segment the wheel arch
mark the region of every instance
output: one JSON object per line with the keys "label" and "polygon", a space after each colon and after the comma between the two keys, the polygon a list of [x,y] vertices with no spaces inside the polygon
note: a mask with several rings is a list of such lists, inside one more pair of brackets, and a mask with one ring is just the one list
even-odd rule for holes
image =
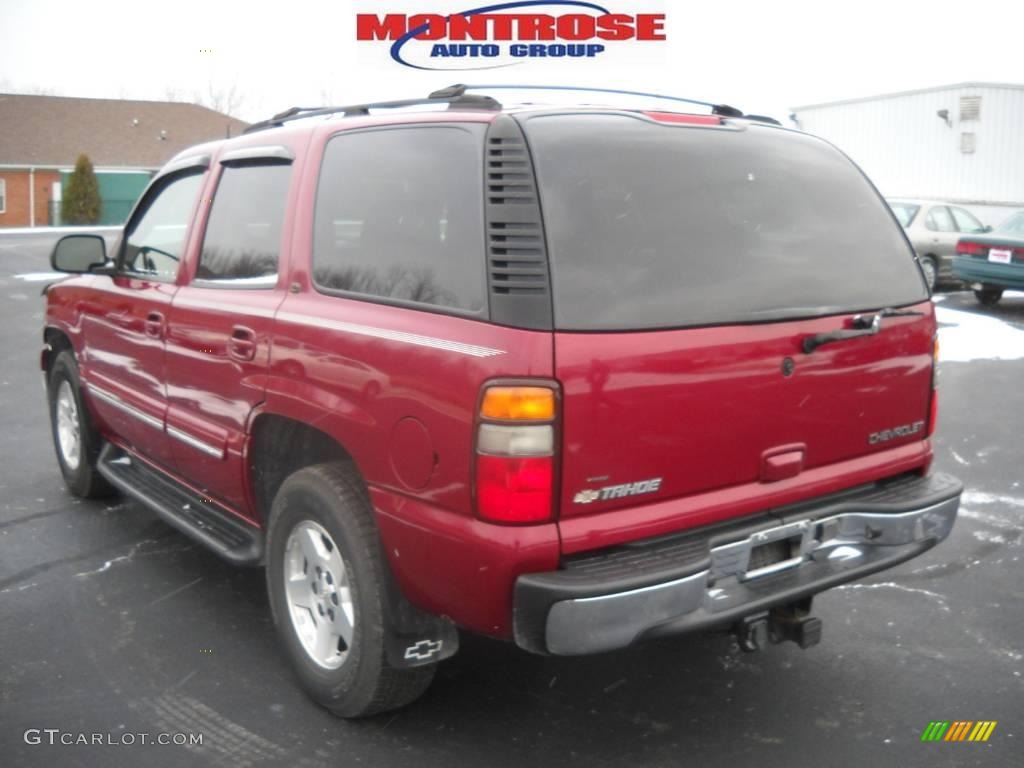
{"label": "wheel arch", "polygon": [[[346,464],[354,475],[353,480],[361,483],[366,492],[366,476],[349,450],[335,437],[303,421],[276,413],[257,412],[251,423],[248,460],[249,482],[255,510],[267,530],[271,527],[270,513],[275,497],[286,479],[299,470],[321,464]],[[386,575],[385,646],[389,661],[394,667],[401,668],[420,666],[447,658],[458,650],[459,641],[454,622],[421,610],[409,601],[399,585],[378,527],[376,534],[380,543],[380,554]],[[413,650],[428,642],[431,651],[425,655],[419,655]],[[367,494],[366,501],[374,518],[376,514]]]}
{"label": "wheel arch", "polygon": [[247,464],[249,479],[249,488],[255,511],[265,526],[268,521],[274,498],[286,478],[300,469],[321,463],[342,463],[350,465],[363,477],[352,454],[333,436],[305,422],[272,412],[257,412],[250,425]]}
{"label": "wheel arch", "polygon": [[54,361],[62,351],[69,350],[74,354],[74,346],[69,336],[60,328],[53,326],[44,327],[43,337],[44,344],[40,363],[42,371],[49,374]]}

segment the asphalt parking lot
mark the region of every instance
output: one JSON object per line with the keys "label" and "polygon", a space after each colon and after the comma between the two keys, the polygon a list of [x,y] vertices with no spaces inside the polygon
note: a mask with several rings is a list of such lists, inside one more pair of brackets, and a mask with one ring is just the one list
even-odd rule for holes
{"label": "asphalt parking lot", "polygon": [[[65,493],[52,451],[38,363],[48,242],[41,237],[0,236],[0,565],[0,765],[114,766],[521,766],[615,766],[1020,765],[1024,747],[1024,537],[1024,454],[1020,439],[1024,406],[1024,294],[1009,294],[996,308],[981,310],[968,292],[939,296],[943,355],[936,469],[957,474],[968,486],[960,518],[948,542],[897,569],[817,597],[815,614],[824,620],[824,642],[805,652],[790,644],[745,656],[727,635],[665,640],[613,655],[562,661],[527,655],[506,644],[465,637],[460,655],[443,664],[433,687],[421,701],[404,711],[357,723],[340,721],[310,702],[294,684],[272,630],[261,570],[235,570],[129,501],[81,502]],[[203,733],[203,746],[119,746],[27,744],[26,729],[57,729],[66,733]],[[932,720],[998,721],[987,743],[921,743],[921,733]]]}

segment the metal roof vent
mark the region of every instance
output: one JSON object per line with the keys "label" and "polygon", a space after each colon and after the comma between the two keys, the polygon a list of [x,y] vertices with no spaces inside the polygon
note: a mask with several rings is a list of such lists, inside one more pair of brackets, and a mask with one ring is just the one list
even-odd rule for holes
{"label": "metal roof vent", "polygon": [[980,111],[982,98],[979,94],[972,96],[962,96],[960,99],[960,121],[974,121],[980,119]]}

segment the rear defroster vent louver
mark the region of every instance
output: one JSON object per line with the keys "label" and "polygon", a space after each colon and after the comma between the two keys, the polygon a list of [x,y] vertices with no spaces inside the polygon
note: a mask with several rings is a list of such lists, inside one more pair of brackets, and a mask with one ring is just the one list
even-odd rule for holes
{"label": "rear defroster vent louver", "polygon": [[548,290],[547,267],[539,225],[531,224],[493,222],[489,225],[488,232],[490,260],[491,289],[495,294],[529,293],[546,294]]}
{"label": "rear defroster vent louver", "polygon": [[487,138],[485,179],[491,320],[495,322],[525,328],[552,329],[551,295],[548,264],[542,220],[531,159],[519,125],[509,116],[501,115],[490,125]]}
{"label": "rear defroster vent louver", "polygon": [[526,146],[522,138],[506,138],[493,136],[488,137],[488,161],[487,176],[488,202],[495,205],[512,204],[532,204],[536,202],[533,179]]}

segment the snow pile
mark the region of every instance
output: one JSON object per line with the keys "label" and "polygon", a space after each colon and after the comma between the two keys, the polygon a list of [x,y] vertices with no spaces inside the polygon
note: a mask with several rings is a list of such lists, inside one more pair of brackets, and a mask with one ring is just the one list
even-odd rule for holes
{"label": "snow pile", "polygon": [[27,282],[33,282],[55,280],[69,276],[65,273],[57,272],[30,272],[13,275],[15,278]]}
{"label": "snow pile", "polygon": [[950,309],[944,306],[935,306],[935,312],[939,326],[940,362],[964,362],[986,359],[1015,360],[1024,358],[1024,331],[994,317]]}

